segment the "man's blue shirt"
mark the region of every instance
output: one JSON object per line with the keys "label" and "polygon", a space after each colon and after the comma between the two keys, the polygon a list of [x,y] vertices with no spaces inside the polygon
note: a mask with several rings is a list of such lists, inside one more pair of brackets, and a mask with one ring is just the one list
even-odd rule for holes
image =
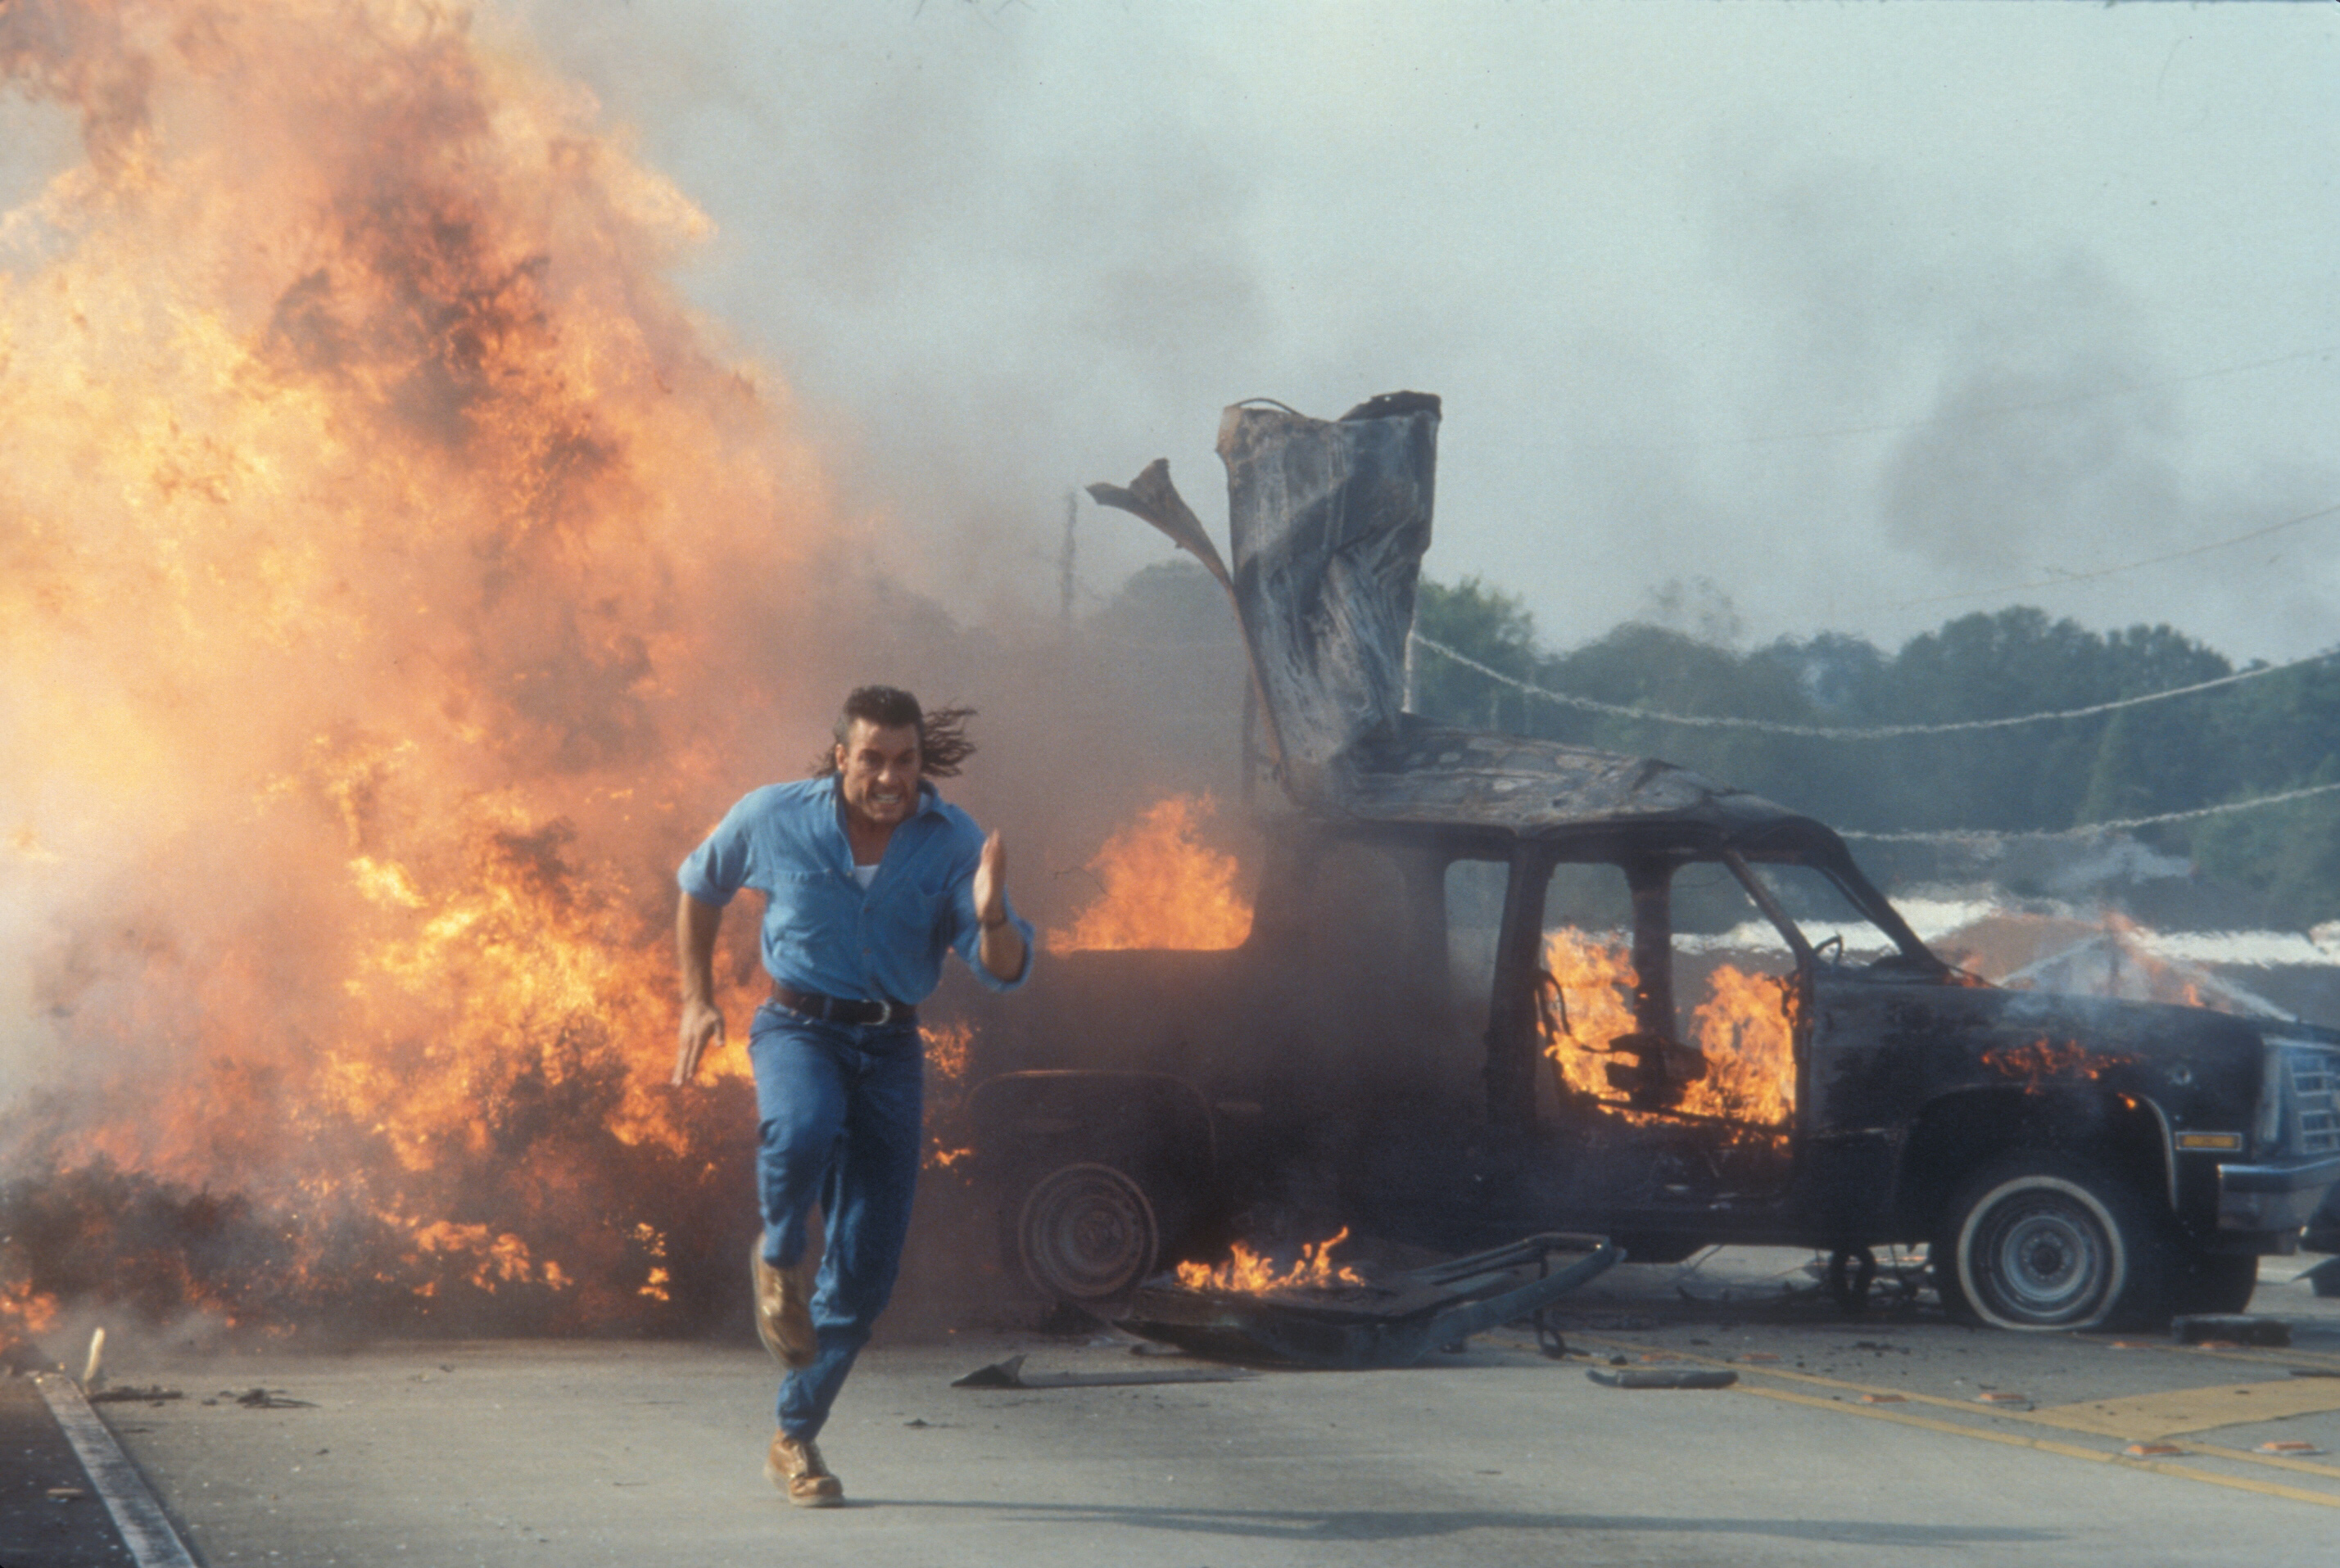
{"label": "man's blue shirt", "polygon": [[1034,929],[1009,907],[1008,915],[1026,944],[1024,973],[1002,981],[979,962],[980,925],[971,885],[986,835],[967,813],[943,801],[930,782],[921,781],[918,809],[896,827],[868,892],[857,883],[835,775],[759,788],[739,801],[679,870],[681,891],[720,908],[745,886],[767,897],[762,931],[762,962],[773,978],[796,989],[840,998],[912,1004],[923,1001],[937,985],[945,951],[955,948],[979,981],[996,991],[1014,989],[1029,977]]}

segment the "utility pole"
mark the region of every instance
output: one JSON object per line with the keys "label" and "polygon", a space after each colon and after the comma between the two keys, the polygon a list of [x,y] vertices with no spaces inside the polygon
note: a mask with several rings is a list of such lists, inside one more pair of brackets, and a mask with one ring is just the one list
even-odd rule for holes
{"label": "utility pole", "polygon": [[1065,529],[1060,554],[1060,617],[1068,627],[1072,618],[1076,586],[1077,492],[1069,488],[1066,493]]}

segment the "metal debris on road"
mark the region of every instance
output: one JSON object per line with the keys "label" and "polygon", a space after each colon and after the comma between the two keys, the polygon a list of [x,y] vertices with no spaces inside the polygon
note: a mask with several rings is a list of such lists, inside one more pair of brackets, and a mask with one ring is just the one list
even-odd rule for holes
{"label": "metal debris on road", "polygon": [[2287,1346],[2291,1342],[2290,1324],[2281,1319],[2238,1315],[2182,1315],[2172,1319],[2171,1332],[2179,1344],[2269,1346]]}
{"label": "metal debris on road", "polygon": [[1185,1367],[1102,1372],[1025,1373],[1022,1369],[1026,1357],[1020,1354],[982,1367],[951,1382],[951,1387],[978,1389],[1041,1389],[1225,1382],[1248,1379],[1259,1376],[1251,1370],[1234,1367]]}
{"label": "metal debris on road", "polygon": [[238,1405],[250,1408],[316,1408],[316,1403],[291,1397],[282,1390],[273,1390],[261,1387],[253,1387],[241,1393],[232,1390],[220,1390],[219,1398],[231,1400]]}
{"label": "metal debris on road", "polygon": [[1633,1390],[1665,1389],[1719,1389],[1731,1386],[1739,1381],[1737,1373],[1725,1369],[1685,1368],[1628,1368],[1611,1371],[1588,1367],[1587,1377],[1601,1386]]}
{"label": "metal debris on road", "polygon": [[181,1391],[156,1386],[131,1386],[87,1393],[84,1397],[92,1405],[109,1403],[158,1403],[179,1399],[183,1396]]}
{"label": "metal debris on road", "polygon": [[1264,1294],[1184,1286],[1163,1275],[1139,1287],[1120,1324],[1128,1331],[1206,1355],[1243,1359],[1262,1357],[1339,1370],[1413,1366],[1430,1354],[1504,1324],[1533,1320],[1549,1356],[1566,1353],[1559,1334],[1541,1315],[1559,1298],[1607,1269],[1624,1255],[1603,1237],[1547,1232],[1500,1247],[1336,1290]]}

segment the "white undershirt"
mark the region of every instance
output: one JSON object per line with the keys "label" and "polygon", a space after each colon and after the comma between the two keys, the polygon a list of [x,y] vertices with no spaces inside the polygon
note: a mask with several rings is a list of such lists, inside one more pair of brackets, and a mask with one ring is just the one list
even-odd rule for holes
{"label": "white undershirt", "polygon": [[864,864],[857,863],[852,868],[855,879],[865,892],[869,888],[880,866],[877,863]]}

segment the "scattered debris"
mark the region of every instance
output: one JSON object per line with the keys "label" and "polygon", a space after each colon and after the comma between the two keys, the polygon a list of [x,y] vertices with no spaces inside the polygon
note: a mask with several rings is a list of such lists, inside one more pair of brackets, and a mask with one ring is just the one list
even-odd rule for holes
{"label": "scattered debris", "polygon": [[2275,1440],[2259,1444],[2256,1451],[2266,1454],[2295,1456],[2325,1454],[2325,1449],[2309,1441],[2302,1440]]}
{"label": "scattered debris", "polygon": [[1588,1378],[1602,1386],[1634,1390],[1664,1389],[1717,1389],[1730,1387],[1737,1383],[1739,1375],[1727,1369],[1691,1368],[1631,1368],[1611,1371],[1588,1367]]}
{"label": "scattered debris", "polygon": [[2163,1442],[2149,1443],[2132,1443],[2123,1450],[2127,1455],[2137,1457],[2153,1457],[2182,1455],[2185,1451],[2179,1445]]}
{"label": "scattered debris", "polygon": [[2020,1393],[1999,1391],[1988,1391],[1976,1395],[1976,1403],[1988,1405],[2028,1410],[2033,1408],[2033,1401],[2027,1395]]}
{"label": "scattered debris", "polygon": [[159,1386],[129,1386],[85,1394],[86,1401],[93,1405],[106,1403],[144,1403],[155,1404],[183,1398],[181,1390],[163,1387]]}
{"label": "scattered debris", "polygon": [[1026,1355],[1018,1354],[982,1367],[951,1382],[951,1387],[980,1389],[1037,1389],[1224,1382],[1250,1379],[1258,1374],[1236,1367],[1187,1367],[1100,1372],[1023,1373]]}
{"label": "scattered debris", "polygon": [[87,1495],[85,1489],[71,1485],[54,1485],[45,1488],[45,1494],[50,1501],[59,1503],[67,1503],[83,1499]]}
{"label": "scattered debris", "polygon": [[314,1402],[290,1397],[282,1390],[273,1390],[255,1386],[241,1393],[232,1390],[220,1390],[219,1398],[231,1400],[241,1407],[270,1409],[317,1407]]}
{"label": "scattered debris", "polygon": [[2182,1315],[2172,1319],[2172,1336],[2181,1344],[2226,1346],[2287,1346],[2291,1342],[2291,1326],[2284,1320],[2244,1315]]}

